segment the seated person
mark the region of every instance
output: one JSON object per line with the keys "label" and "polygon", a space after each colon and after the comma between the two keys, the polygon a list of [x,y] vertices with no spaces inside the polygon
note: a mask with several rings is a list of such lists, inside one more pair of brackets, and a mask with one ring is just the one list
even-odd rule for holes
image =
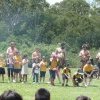
{"label": "seated person", "polygon": [[83,73],[80,73],[79,70],[73,75],[72,79],[73,83],[73,86],[79,86],[79,83],[82,83],[83,79]]}

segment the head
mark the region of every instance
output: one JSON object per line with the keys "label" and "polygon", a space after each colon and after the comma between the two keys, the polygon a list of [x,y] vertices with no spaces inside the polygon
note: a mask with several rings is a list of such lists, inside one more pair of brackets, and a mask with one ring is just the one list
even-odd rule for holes
{"label": "head", "polygon": [[83,96],[79,96],[75,99],[78,100],[91,100],[89,97],[85,96],[81,95]]}
{"label": "head", "polygon": [[38,53],[41,51],[39,50],[41,49],[37,48],[34,50]]}
{"label": "head", "polygon": [[15,42],[11,42],[10,45],[12,48],[15,47],[16,43],[15,45]]}
{"label": "head", "polygon": [[46,61],[46,57],[44,55],[42,58],[43,61]]}
{"label": "head", "polygon": [[83,44],[82,47],[82,49],[86,50],[87,48],[86,44]]}
{"label": "head", "polygon": [[44,88],[41,88],[38,90],[37,91],[35,94],[35,100],[50,100],[50,92]]}
{"label": "head", "polygon": [[18,93],[14,91],[10,90],[6,91],[5,92],[1,94],[0,99],[1,100],[23,100],[21,95]]}
{"label": "head", "polygon": [[16,50],[15,55],[19,55],[20,54],[18,50],[17,52]]}
{"label": "head", "polygon": [[27,54],[23,55],[23,59],[29,57],[26,55]]}

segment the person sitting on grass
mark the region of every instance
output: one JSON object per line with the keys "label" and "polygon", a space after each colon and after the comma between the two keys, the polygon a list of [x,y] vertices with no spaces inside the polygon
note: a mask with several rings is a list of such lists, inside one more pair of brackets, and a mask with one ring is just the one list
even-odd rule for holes
{"label": "person sitting on grass", "polygon": [[92,78],[94,71],[94,67],[91,63],[91,61],[87,61],[87,65],[86,63],[83,67],[84,77],[84,85],[86,86],[90,85],[91,80],[92,82]]}
{"label": "person sitting on grass", "polygon": [[45,77],[47,66],[47,62],[45,57],[43,55],[42,60],[40,63],[40,83],[43,77],[43,83],[45,81]]}
{"label": "person sitting on grass", "polygon": [[51,59],[50,57],[50,64],[49,62],[50,68],[50,79],[51,85],[55,86],[54,81],[56,76],[56,72],[58,64],[57,58],[54,54],[54,57],[53,55]]}
{"label": "person sitting on grass", "polygon": [[35,94],[35,100],[50,100],[50,92],[46,89],[44,88],[40,88],[40,90],[39,88]]}
{"label": "person sitting on grass", "polygon": [[65,86],[63,85],[68,86],[68,81],[71,76],[71,70],[67,67],[69,67],[69,64],[66,64],[68,65],[64,67],[62,71],[62,79],[63,81],[62,86]]}
{"label": "person sitting on grass", "polygon": [[0,77],[2,74],[2,82],[4,82],[4,80],[5,68],[4,68],[6,64],[4,58],[3,59],[3,54],[0,54]]}
{"label": "person sitting on grass", "polygon": [[4,91],[0,96],[0,100],[23,100],[22,96],[18,93],[12,90],[6,90],[8,91]]}
{"label": "person sitting on grass", "polygon": [[82,96],[79,96],[75,99],[78,100],[90,100],[92,99],[86,96],[80,95]]}
{"label": "person sitting on grass", "polygon": [[80,85],[78,84],[83,82],[83,73],[78,72],[81,70],[78,70],[73,76],[72,78],[73,86],[78,86]]}

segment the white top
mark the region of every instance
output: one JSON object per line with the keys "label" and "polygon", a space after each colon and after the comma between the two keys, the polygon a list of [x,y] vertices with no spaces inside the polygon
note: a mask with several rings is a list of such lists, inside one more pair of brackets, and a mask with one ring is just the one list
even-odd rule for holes
{"label": "white top", "polygon": [[33,70],[34,68],[34,73],[35,73],[39,74],[40,70],[40,64],[38,63],[33,63],[32,66]]}

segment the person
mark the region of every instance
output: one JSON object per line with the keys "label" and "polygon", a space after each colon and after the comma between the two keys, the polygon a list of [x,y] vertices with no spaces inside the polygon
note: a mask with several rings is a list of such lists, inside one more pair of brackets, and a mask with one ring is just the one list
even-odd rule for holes
{"label": "person", "polygon": [[43,83],[45,81],[45,77],[47,66],[47,62],[45,57],[43,55],[42,60],[40,63],[40,83],[43,77]]}
{"label": "person", "polygon": [[4,80],[5,68],[4,68],[6,65],[5,61],[3,57],[3,54],[0,54],[0,76],[2,76],[2,82],[4,82]]}
{"label": "person", "polygon": [[100,76],[100,52],[98,52],[96,56],[97,65],[98,69],[98,80]]}
{"label": "person", "polygon": [[50,92],[46,89],[44,88],[40,88],[40,90],[39,88],[35,94],[35,100],[50,100]]}
{"label": "person", "polygon": [[21,83],[21,71],[22,63],[22,59],[20,54],[18,50],[15,54],[14,58],[13,56],[14,62],[14,78],[13,82],[17,82],[20,81]]}
{"label": "person", "polygon": [[4,91],[0,96],[0,100],[23,100],[22,96],[18,93],[16,91],[10,90],[6,90],[8,91]]}
{"label": "person", "polygon": [[[62,71],[62,79],[63,81],[62,86],[65,86],[63,85],[68,86],[68,81],[70,77],[71,79],[71,70],[67,67],[69,67],[69,64],[66,64],[68,65],[64,67]],[[65,83],[65,81],[66,81],[66,82]]]}
{"label": "person", "polygon": [[87,47],[84,43],[82,46],[82,50],[80,51],[79,56],[81,60],[82,64],[82,67],[85,65],[90,58],[90,52],[91,51],[87,50]]}
{"label": "person", "polygon": [[83,66],[84,78],[84,82],[85,86],[91,85],[90,84],[91,80],[92,82],[92,78],[94,71],[94,67],[91,63],[91,61],[89,61]]}
{"label": "person", "polygon": [[39,81],[39,75],[40,69],[40,65],[38,61],[38,59],[36,59],[34,63],[32,65],[32,70],[33,80],[33,84],[34,82],[38,83]]}
{"label": "person", "polygon": [[8,79],[9,81],[7,82],[12,82],[13,81],[13,77],[14,65],[14,61],[11,55],[8,55],[7,62],[7,67]]}
{"label": "person", "polygon": [[15,55],[15,54],[18,50],[16,47],[16,46],[15,42],[10,42],[10,46],[8,47],[6,52],[7,56],[7,65],[8,79],[9,81],[8,82],[12,81],[14,76],[13,74],[14,72],[14,64],[13,60],[14,62],[13,58]]}
{"label": "person", "polygon": [[72,78],[73,86],[78,86],[80,85],[78,84],[83,82],[83,73],[78,72],[81,70],[78,70],[73,76]]}
{"label": "person", "polygon": [[56,72],[58,64],[57,57],[56,56],[52,56],[54,57],[50,58],[50,64],[49,62],[50,67],[49,72],[50,70],[50,79],[51,85],[55,86],[54,82],[56,74]]}
{"label": "person", "polygon": [[39,48],[36,48],[34,52],[32,54],[32,58],[33,62],[36,60],[38,60],[39,63],[41,60],[41,53]]}
{"label": "person", "polygon": [[23,82],[27,82],[28,69],[28,63],[29,61],[27,55],[24,55],[22,61],[22,67],[21,71],[22,79]]}
{"label": "person", "polygon": [[82,96],[79,96],[75,99],[78,100],[91,100],[91,98],[86,96],[80,95]]}

